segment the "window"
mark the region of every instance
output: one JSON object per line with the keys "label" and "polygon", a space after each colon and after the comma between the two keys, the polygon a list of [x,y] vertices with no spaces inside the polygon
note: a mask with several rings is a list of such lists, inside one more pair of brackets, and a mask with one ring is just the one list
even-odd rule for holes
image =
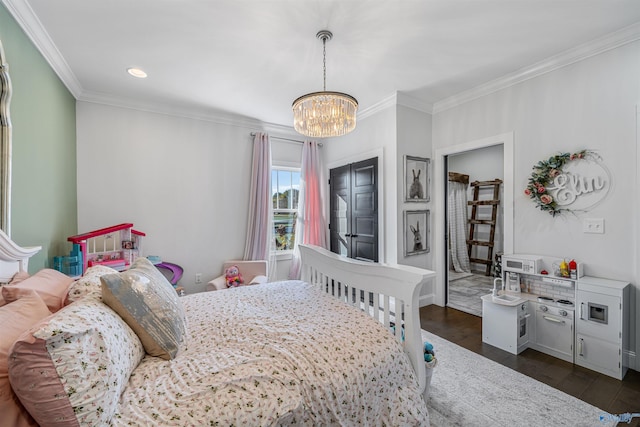
{"label": "window", "polygon": [[278,251],[285,251],[292,250],[295,242],[295,230],[297,214],[299,194],[300,176],[300,169],[275,167],[272,170],[273,223],[275,234],[275,249]]}

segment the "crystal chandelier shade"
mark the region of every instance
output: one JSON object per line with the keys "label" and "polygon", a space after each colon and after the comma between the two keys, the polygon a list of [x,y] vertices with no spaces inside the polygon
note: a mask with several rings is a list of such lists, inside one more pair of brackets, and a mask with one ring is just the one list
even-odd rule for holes
{"label": "crystal chandelier shade", "polygon": [[315,138],[322,138],[342,136],[354,130],[356,125],[356,115],[358,104],[355,98],[345,93],[326,91],[326,41],[332,38],[332,32],[324,30],[317,33],[316,37],[323,41],[324,86],[323,91],[310,93],[297,98],[293,103],[292,108],[294,116],[294,129],[303,135]]}
{"label": "crystal chandelier shade", "polygon": [[301,134],[311,137],[320,138],[345,135],[355,129],[356,123],[356,113],[358,105],[356,99],[344,93],[322,91],[324,92],[316,92],[305,95],[295,100],[293,104],[294,120],[294,129]]}

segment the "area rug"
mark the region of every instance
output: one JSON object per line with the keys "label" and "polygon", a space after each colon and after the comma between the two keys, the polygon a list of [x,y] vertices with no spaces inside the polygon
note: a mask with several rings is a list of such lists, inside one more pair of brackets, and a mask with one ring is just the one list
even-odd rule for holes
{"label": "area rug", "polygon": [[427,403],[432,427],[460,426],[488,427],[505,426],[615,426],[615,422],[606,417],[606,412],[558,390],[423,330],[421,338],[433,344],[437,360],[437,364],[433,371]]}

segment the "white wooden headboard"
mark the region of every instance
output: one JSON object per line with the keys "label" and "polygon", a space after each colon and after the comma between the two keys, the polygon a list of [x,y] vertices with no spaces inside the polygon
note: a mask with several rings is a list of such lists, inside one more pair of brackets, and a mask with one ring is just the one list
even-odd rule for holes
{"label": "white wooden headboard", "polygon": [[29,247],[21,247],[14,242],[0,229],[0,283],[8,283],[17,272],[27,272],[29,259],[43,248],[41,246]]}
{"label": "white wooden headboard", "polygon": [[[403,265],[389,265],[360,261],[340,256],[325,249],[311,245],[300,245],[302,261],[302,280],[313,284],[333,296],[364,311],[389,328],[392,320],[403,319],[404,335],[400,327],[393,328],[396,339],[401,342],[417,375],[420,386],[424,391],[426,380],[426,372],[419,314],[419,296],[422,285],[436,275],[434,271]],[[360,297],[364,291],[364,302]]]}

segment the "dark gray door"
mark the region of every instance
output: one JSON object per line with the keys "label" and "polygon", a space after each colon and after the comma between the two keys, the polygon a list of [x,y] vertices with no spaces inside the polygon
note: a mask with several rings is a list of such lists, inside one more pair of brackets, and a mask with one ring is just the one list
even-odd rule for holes
{"label": "dark gray door", "polygon": [[378,207],[377,190],[378,181],[377,172],[377,158],[374,158],[330,170],[330,243],[331,251],[352,258],[374,262],[378,261]]}

